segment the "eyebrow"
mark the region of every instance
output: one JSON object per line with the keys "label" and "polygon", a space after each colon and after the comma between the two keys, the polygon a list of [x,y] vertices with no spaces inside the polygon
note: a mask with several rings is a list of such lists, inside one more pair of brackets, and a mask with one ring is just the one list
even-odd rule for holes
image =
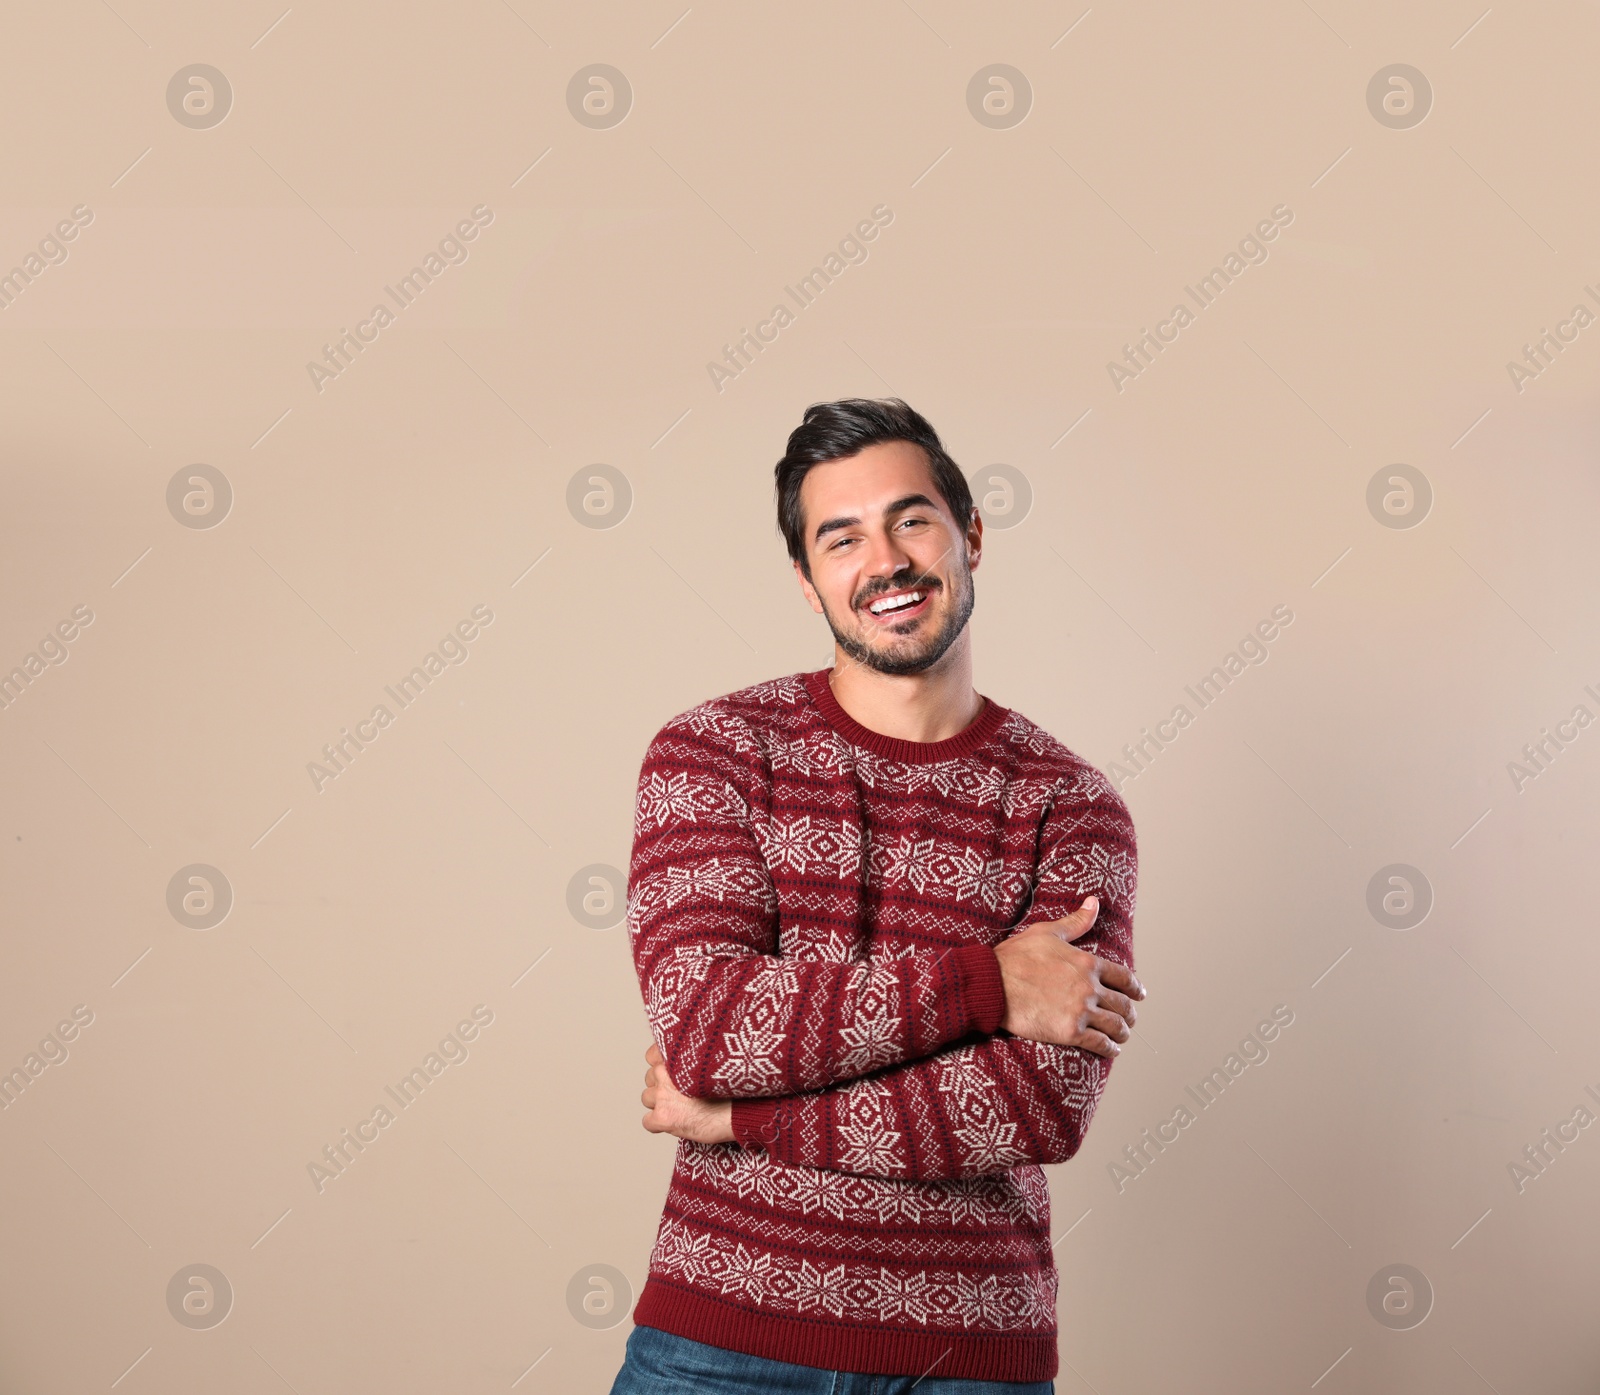
{"label": "eyebrow", "polygon": [[[883,510],[885,517],[890,517],[916,507],[937,508],[934,502],[924,494],[914,493],[895,500]],[[819,542],[827,534],[860,525],[861,518],[853,516],[827,519],[818,525],[813,536],[813,542]]]}

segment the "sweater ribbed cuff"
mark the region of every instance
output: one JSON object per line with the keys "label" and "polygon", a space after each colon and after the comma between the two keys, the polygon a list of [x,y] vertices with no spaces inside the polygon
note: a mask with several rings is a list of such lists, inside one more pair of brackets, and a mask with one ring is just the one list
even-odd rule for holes
{"label": "sweater ribbed cuff", "polygon": [[991,946],[975,944],[963,946],[953,951],[949,957],[954,963],[958,976],[958,991],[969,1029],[985,1035],[992,1035],[999,1030],[1005,1016],[1006,1002],[1002,972],[995,949]]}
{"label": "sweater ribbed cuff", "polygon": [[744,1148],[769,1152],[776,1141],[776,1120],[777,1100],[773,1098],[740,1097],[733,1100],[731,1115],[731,1126],[737,1143]]}

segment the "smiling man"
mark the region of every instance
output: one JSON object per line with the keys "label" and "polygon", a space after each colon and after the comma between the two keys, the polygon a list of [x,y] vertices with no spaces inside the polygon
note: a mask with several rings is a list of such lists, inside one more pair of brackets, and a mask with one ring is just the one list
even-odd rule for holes
{"label": "smiling man", "polygon": [[1055,1269],[1045,1165],[1074,1157],[1145,991],[1131,970],[1137,848],[1128,808],[1104,776],[1033,723],[974,690],[970,630],[983,527],[964,478],[925,419],[900,401],[847,400],[810,406],[775,469],[779,524],[803,594],[835,637],[833,668],[779,678],[703,704],[665,724],[647,750],[638,784],[628,906],[631,945],[654,1043],[647,1052],[644,1127],[680,1139],[666,1205],[613,1395],[668,1391],[955,1395],[1050,1392],[1058,1367]]}

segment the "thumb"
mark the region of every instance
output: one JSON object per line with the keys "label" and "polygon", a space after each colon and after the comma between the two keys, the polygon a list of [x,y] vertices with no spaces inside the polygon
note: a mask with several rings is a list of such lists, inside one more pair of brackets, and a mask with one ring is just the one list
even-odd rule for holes
{"label": "thumb", "polygon": [[1098,916],[1099,898],[1092,894],[1084,899],[1077,910],[1067,918],[1078,923],[1078,927],[1069,937],[1074,939],[1088,931],[1093,925]]}

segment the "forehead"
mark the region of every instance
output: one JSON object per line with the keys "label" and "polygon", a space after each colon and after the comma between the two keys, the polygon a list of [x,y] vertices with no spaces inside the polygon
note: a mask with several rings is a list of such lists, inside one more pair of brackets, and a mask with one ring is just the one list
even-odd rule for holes
{"label": "forehead", "polygon": [[940,506],[942,499],[923,448],[907,441],[892,441],[870,445],[855,455],[815,465],[808,470],[801,483],[800,501],[808,537],[813,537],[817,524],[838,517],[853,517],[866,521],[879,516],[887,505],[912,494],[923,494]]}

